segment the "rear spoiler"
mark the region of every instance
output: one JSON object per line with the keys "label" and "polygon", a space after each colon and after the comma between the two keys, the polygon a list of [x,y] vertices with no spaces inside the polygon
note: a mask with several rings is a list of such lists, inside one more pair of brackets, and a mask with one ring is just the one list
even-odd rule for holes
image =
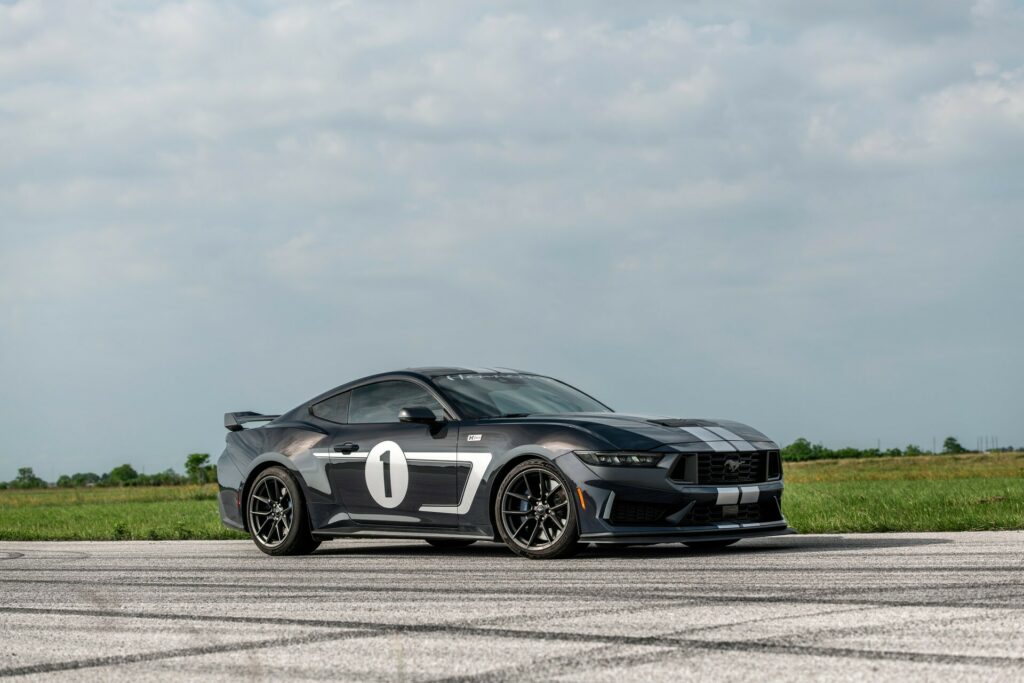
{"label": "rear spoiler", "polygon": [[224,425],[230,431],[239,431],[244,429],[243,424],[251,422],[264,422],[273,420],[281,416],[278,415],[265,415],[250,411],[225,413],[224,418]]}

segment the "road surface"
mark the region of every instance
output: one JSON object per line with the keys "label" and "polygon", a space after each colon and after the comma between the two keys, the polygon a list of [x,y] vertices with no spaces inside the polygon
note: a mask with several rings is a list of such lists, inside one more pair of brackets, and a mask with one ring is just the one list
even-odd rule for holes
{"label": "road surface", "polygon": [[334,541],[306,558],[269,558],[247,542],[0,543],[0,676],[63,680],[179,680],[184,677],[214,680],[491,681],[557,680],[592,681],[747,681],[766,678],[817,680],[1023,680],[1024,676],[1024,532],[795,536],[749,541],[711,555],[672,546],[586,551],[572,561],[520,560],[496,544],[479,544],[460,551],[442,552],[416,541]]}

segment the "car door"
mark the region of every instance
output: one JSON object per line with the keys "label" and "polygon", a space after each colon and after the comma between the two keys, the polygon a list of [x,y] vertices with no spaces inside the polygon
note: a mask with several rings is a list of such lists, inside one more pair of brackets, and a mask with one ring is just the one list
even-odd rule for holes
{"label": "car door", "polygon": [[[349,392],[346,424],[336,427],[329,436],[332,449],[330,475],[332,487],[353,522],[368,526],[385,527],[457,527],[459,521],[456,496],[458,424],[451,421],[439,401],[422,384],[402,379],[390,379],[359,386]],[[401,409],[423,406],[434,412],[439,421],[433,424],[400,422],[398,415]]]}

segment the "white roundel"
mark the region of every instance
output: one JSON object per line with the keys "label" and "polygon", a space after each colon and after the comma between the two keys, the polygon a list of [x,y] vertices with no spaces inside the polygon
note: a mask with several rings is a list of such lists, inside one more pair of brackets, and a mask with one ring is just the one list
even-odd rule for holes
{"label": "white roundel", "polygon": [[371,449],[366,460],[365,473],[366,484],[372,498],[382,507],[390,509],[399,506],[405,497],[408,487],[408,468],[405,454],[399,445],[391,441],[385,441],[377,444]]}

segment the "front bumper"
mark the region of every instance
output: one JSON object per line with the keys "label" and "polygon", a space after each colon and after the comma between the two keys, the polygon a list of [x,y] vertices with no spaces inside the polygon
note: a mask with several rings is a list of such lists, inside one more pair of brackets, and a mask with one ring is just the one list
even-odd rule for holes
{"label": "front bumper", "polygon": [[590,468],[570,453],[560,457],[555,461],[579,488],[583,502],[577,507],[580,524],[580,541],[598,543],[662,543],[692,540],[726,540],[795,533],[789,528],[782,512],[783,483],[781,479],[757,483],[730,485],[697,485],[674,481],[665,476],[672,462],[658,468]]}

